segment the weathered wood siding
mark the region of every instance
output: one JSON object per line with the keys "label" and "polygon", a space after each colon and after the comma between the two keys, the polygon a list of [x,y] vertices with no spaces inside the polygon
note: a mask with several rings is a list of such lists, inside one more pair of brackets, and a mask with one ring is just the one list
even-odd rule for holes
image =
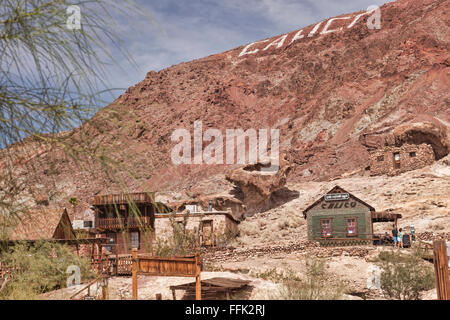
{"label": "weathered wood siding", "polygon": [[[331,227],[332,238],[346,238],[350,239],[354,238],[363,239],[370,239],[372,232],[371,212],[368,207],[352,198],[345,201],[327,201],[323,200],[309,210],[307,217],[308,227],[308,238],[311,240],[319,240],[321,237],[321,219],[331,219],[332,222]],[[346,220],[348,218],[357,218],[357,232],[356,236],[348,236]]]}

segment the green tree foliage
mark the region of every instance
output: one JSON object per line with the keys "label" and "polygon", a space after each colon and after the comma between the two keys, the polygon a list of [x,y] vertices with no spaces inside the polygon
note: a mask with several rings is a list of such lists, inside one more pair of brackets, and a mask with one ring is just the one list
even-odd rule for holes
{"label": "green tree foliage", "polygon": [[53,290],[66,287],[67,279],[69,275],[66,273],[67,269],[71,264],[79,267],[81,272],[81,280],[87,280],[94,277],[90,270],[90,262],[88,259],[79,257],[75,254],[65,245],[50,243],[45,241],[41,241],[32,246],[28,246],[25,244],[18,244],[2,254],[2,261],[12,272],[6,283],[0,293],[0,299],[38,299],[40,294]]}
{"label": "green tree foliage", "polygon": [[156,242],[155,255],[158,256],[177,256],[190,255],[195,254],[196,249],[198,249],[199,245],[199,237],[197,229],[192,230],[188,230],[186,227],[189,219],[189,215],[185,214],[182,222],[175,221],[175,213],[169,213],[168,216],[169,216],[170,226],[172,230],[172,236],[167,239],[160,239]]}
{"label": "green tree foliage", "polygon": [[[108,143],[108,131],[105,126],[118,117],[132,117],[130,111],[119,105],[99,117],[91,118],[105,104],[104,97],[113,90],[107,80],[109,75],[109,66],[125,67],[118,60],[127,62],[127,66],[137,67],[128,51],[124,47],[120,36],[121,24],[128,19],[146,18],[151,23],[157,24],[134,0],[94,0],[90,1],[48,0],[0,0],[0,6],[0,225],[13,223],[33,205],[29,199],[35,196],[33,189],[36,184],[44,184],[51,198],[56,191],[56,177],[64,167],[76,167],[78,172],[99,176],[110,184],[125,191],[127,187],[123,177],[135,178],[135,169],[115,159]],[[68,28],[75,12],[67,9],[75,6],[80,9],[80,29]],[[89,128],[84,130],[72,130],[81,125]],[[6,233],[2,231],[0,235],[3,240]],[[51,177],[44,182],[44,175]],[[42,167],[48,169],[42,173]]]}

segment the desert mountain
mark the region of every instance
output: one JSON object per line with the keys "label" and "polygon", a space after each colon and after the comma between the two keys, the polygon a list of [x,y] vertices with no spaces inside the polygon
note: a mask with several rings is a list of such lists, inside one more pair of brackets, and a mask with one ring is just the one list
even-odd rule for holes
{"label": "desert mountain", "polygon": [[[375,27],[377,11],[344,14],[286,34],[244,45],[230,51],[170,67],[159,72],[150,71],[144,80],[129,89],[111,104],[98,112],[91,120],[66,135],[84,148],[95,147],[104,151],[117,163],[131,169],[133,176],[124,176],[124,186],[133,191],[179,192],[179,198],[224,193],[233,188],[229,178],[240,165],[176,165],[171,160],[171,152],[177,142],[170,139],[176,129],[186,129],[193,134],[195,122],[201,122],[202,130],[217,129],[225,134],[227,129],[279,129],[281,161],[290,167],[288,182],[324,181],[351,174],[366,176],[370,152],[388,145],[416,144],[425,143],[432,146],[437,161],[449,153],[450,102],[449,89],[450,54],[450,0],[399,0],[380,7],[380,28]],[[86,169],[57,150],[33,147],[19,163],[28,165],[20,173],[30,186],[30,194],[46,194],[54,203],[65,202],[72,196],[86,203],[91,195],[111,192],[122,187],[116,184],[103,172],[98,164]],[[32,140],[23,145],[33,145]]]}

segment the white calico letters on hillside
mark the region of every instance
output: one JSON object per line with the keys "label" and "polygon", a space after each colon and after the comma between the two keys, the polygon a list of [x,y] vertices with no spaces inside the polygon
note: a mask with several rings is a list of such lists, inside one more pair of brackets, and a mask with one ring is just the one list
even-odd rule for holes
{"label": "white calico letters on hillside", "polygon": [[[322,35],[328,34],[344,30],[344,27],[337,28],[333,26],[334,22],[340,20],[347,20],[351,23],[347,24],[347,29],[354,27],[361,19],[364,16],[370,15],[367,20],[367,26],[370,30],[381,29],[381,9],[377,6],[373,5],[373,6],[368,7],[367,11],[355,16],[348,16],[332,18],[327,21],[320,33],[318,31],[325,21],[318,22],[306,37],[311,38],[317,34]],[[264,40],[251,43],[246,46],[239,55],[239,57],[247,55],[255,54],[261,51],[265,51],[271,48],[279,49],[284,45],[290,34],[290,33],[278,38],[264,47],[265,49],[257,48],[258,44],[266,43],[271,40]],[[288,43],[290,44],[294,42],[305,38],[304,28],[303,30],[296,31]]]}

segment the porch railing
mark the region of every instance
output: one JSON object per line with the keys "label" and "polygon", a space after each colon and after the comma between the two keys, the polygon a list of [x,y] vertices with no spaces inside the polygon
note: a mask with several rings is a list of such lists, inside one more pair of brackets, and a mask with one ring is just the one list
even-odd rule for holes
{"label": "porch railing", "polygon": [[133,193],[129,194],[123,194],[107,195],[103,195],[95,196],[92,201],[94,205],[101,205],[118,204],[141,203],[154,203],[154,193]]}
{"label": "porch railing", "polygon": [[131,228],[147,226],[151,226],[151,221],[150,217],[144,216],[143,217],[117,218],[98,218],[96,221],[96,227],[104,229],[114,229]]}

